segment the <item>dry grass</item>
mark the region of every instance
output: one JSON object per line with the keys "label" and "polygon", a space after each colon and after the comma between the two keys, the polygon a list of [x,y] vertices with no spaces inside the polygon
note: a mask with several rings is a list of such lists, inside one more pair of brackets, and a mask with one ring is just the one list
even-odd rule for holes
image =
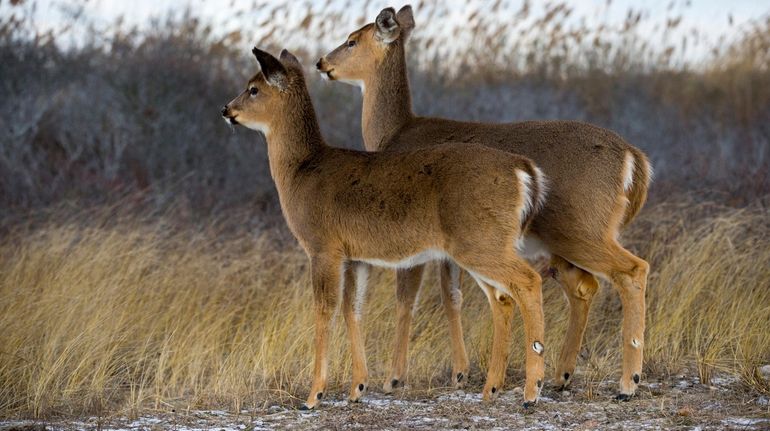
{"label": "dry grass", "polygon": [[[291,403],[305,395],[311,376],[312,301],[305,255],[295,246],[285,247],[285,230],[264,230],[256,235],[223,231],[220,220],[199,227],[175,228],[169,217],[145,219],[94,215],[78,220],[53,216],[48,221],[9,232],[0,248],[0,417],[133,413],[145,408],[196,407],[222,405],[235,409],[273,402]],[[770,361],[770,214],[767,209],[737,210],[713,207],[660,205],[645,211],[625,241],[654,264],[648,295],[647,377],[662,376],[683,366],[696,366],[704,382],[715,372],[737,373],[752,391],[769,391],[755,373],[756,365]],[[428,390],[448,384],[449,348],[435,278],[430,276],[419,302],[410,357],[410,382],[413,390]],[[620,306],[615,293],[605,287],[595,302],[579,375],[589,389],[608,377],[617,377]],[[375,273],[367,307],[365,326],[372,385],[378,387],[387,370],[394,321],[393,278],[389,270]],[[473,366],[472,385],[477,386],[483,378],[491,332],[485,297],[466,280],[465,329]],[[565,303],[559,288],[552,280],[545,284],[547,365],[552,369],[566,324]],[[347,389],[349,359],[343,325],[337,324],[331,350],[332,390],[338,394]],[[508,388],[521,381],[522,350],[514,343]],[[514,341],[523,338],[518,324]]]}

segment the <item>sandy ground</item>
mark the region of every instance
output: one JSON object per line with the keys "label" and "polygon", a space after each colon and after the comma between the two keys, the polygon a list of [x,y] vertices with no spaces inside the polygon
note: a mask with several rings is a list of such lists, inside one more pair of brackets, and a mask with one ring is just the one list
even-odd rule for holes
{"label": "sandy ground", "polygon": [[388,396],[374,390],[361,403],[347,403],[339,393],[336,399],[327,400],[318,411],[302,412],[290,406],[274,405],[259,411],[243,410],[239,413],[216,410],[204,410],[185,413],[149,412],[137,418],[115,418],[108,420],[89,418],[80,420],[43,422],[26,421],[0,422],[0,431],[73,430],[173,430],[184,431],[208,429],[232,431],[331,429],[409,429],[413,430],[446,429],[587,430],[601,429],[674,430],[770,430],[770,407],[766,396],[747,393],[733,377],[716,377],[709,386],[701,384],[698,379],[679,376],[663,381],[648,382],[641,386],[638,395],[629,402],[613,401],[614,383],[601,384],[589,397],[578,384],[572,391],[560,392],[545,388],[540,401],[534,409],[525,410],[521,406],[521,394],[518,388],[505,392],[492,404],[482,403],[479,394],[461,391],[435,391],[430,395],[410,393],[408,390]]}

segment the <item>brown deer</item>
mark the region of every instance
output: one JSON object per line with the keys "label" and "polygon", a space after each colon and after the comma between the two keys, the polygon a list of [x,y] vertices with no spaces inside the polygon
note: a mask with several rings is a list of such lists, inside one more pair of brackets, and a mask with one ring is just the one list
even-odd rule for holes
{"label": "brown deer", "polygon": [[[473,123],[417,116],[412,110],[405,55],[405,45],[415,25],[411,6],[405,6],[397,14],[393,8],[383,9],[375,21],[350,34],[344,43],[319,60],[316,67],[326,78],[359,85],[363,93],[362,128],[365,148],[369,151],[400,151],[451,142],[477,143],[533,158],[549,178],[549,197],[543,210],[537,214],[525,239],[525,255],[541,253],[551,257],[552,271],[566,294],[570,307],[569,327],[556,370],[556,384],[563,389],[571,382],[592,299],[598,288],[597,276],[609,280],[620,295],[623,309],[623,364],[618,399],[628,400],[635,392],[641,376],[645,318],[645,293],[649,264],[622,247],[618,240],[619,233],[637,214],[645,202],[651,175],[651,166],[645,154],[611,131],[585,123],[572,121],[531,121],[503,124]],[[467,372],[467,363],[458,313],[460,301],[446,301],[452,337],[454,373]],[[399,311],[392,374],[394,383],[404,378],[410,314]],[[397,278],[397,296],[400,310],[412,310],[423,267],[415,266],[406,274]],[[447,276],[453,271],[444,269],[442,273],[442,290],[450,297],[459,286]],[[511,307],[501,307],[506,313],[505,321],[510,322]],[[385,390],[389,391],[393,385],[386,381]]]}
{"label": "brown deer", "polygon": [[[298,60],[284,49],[279,59],[254,47],[254,51],[262,71],[250,79],[244,91],[224,107],[222,114],[228,121],[265,133],[270,169],[276,185],[282,211],[290,229],[310,258],[315,307],[315,359],[313,384],[304,409],[314,408],[321,400],[327,381],[327,340],[330,323],[342,292],[343,312],[349,332],[353,362],[353,379],[349,398],[356,402],[365,390],[368,378],[356,299],[356,280],[366,280],[367,264],[406,270],[436,259],[452,259],[475,278],[490,299],[497,326],[502,325],[503,314],[495,308],[500,298],[514,298],[520,307],[526,335],[526,362],[525,407],[536,402],[544,377],[541,277],[515,252],[522,234],[544,200],[545,177],[529,159],[483,146],[459,143],[398,152],[375,153],[328,147],[323,140]],[[495,393],[504,377],[507,340],[495,339],[487,383]],[[504,333],[496,327],[495,334]]]}

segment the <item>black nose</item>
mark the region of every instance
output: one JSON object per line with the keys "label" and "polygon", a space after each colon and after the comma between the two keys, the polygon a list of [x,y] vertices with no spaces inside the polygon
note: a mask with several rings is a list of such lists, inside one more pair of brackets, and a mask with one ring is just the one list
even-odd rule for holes
{"label": "black nose", "polygon": [[316,64],[316,68],[319,70],[321,70],[322,66],[322,60],[324,59],[319,59],[319,60]]}
{"label": "black nose", "polygon": [[228,112],[228,107],[225,105],[222,109],[221,113],[222,113],[223,116],[226,116]]}

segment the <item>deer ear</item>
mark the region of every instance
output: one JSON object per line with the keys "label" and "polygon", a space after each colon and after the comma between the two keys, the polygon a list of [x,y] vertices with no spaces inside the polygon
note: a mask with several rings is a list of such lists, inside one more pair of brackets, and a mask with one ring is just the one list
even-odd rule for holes
{"label": "deer ear", "polygon": [[389,7],[390,8],[383,9],[377,17],[375,21],[376,32],[375,33],[377,39],[385,43],[390,43],[397,39],[400,33],[400,27],[398,22],[396,19],[396,13],[394,9]]}
{"label": "deer ear", "polygon": [[285,89],[288,83],[286,72],[286,70],[279,60],[270,54],[255,47],[254,47],[252,51],[260,65],[262,73],[266,79],[267,83],[280,89]]}
{"label": "deer ear", "polygon": [[299,60],[292,53],[285,49],[283,49],[280,54],[279,58],[284,65],[289,65],[297,69],[301,70],[302,66]]}
{"label": "deer ear", "polygon": [[401,28],[401,31],[403,39],[408,38],[411,32],[414,28],[415,24],[412,7],[410,5],[406,5],[400,9],[396,15],[396,19]]}

